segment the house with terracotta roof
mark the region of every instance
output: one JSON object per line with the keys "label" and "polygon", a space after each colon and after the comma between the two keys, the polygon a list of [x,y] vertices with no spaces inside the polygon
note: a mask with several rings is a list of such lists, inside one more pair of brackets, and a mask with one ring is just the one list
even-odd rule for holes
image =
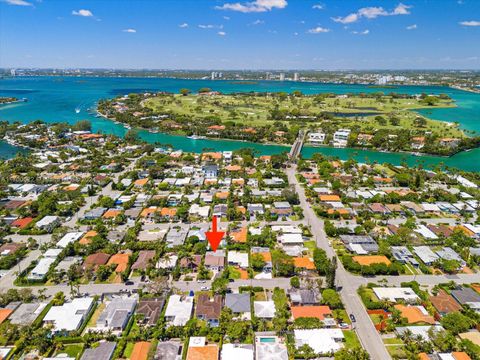
{"label": "house with terracotta roof", "polygon": [[151,344],[152,343],[143,341],[135,343],[133,350],[130,357],[130,360],[147,360]]}
{"label": "house with terracotta roof", "polygon": [[11,226],[16,227],[20,229],[25,229],[33,220],[33,218],[31,217],[24,217],[26,218],[17,219],[11,223]]}
{"label": "house with terracotta roof", "polygon": [[99,252],[99,253],[92,254],[86,257],[83,264],[83,269],[91,268],[95,271],[100,265],[104,265],[107,264],[108,260],[109,260],[110,256],[109,254]]}
{"label": "house with terracotta roof", "polygon": [[295,268],[301,271],[311,271],[316,269],[315,266],[314,262],[310,258],[306,257],[294,257],[293,260]]}
{"label": "house with terracotta roof", "polygon": [[291,309],[292,316],[294,320],[301,318],[316,318],[322,321],[327,317],[332,317],[332,311],[329,306],[321,305],[313,306],[292,306]]}
{"label": "house with terracotta roof", "polygon": [[2,324],[13,312],[13,310],[12,309],[4,308],[0,308],[0,324]]}
{"label": "house with terracotta roof", "polygon": [[84,234],[84,235],[79,241],[80,244],[82,245],[86,245],[90,244],[93,238],[98,235],[97,231],[93,230],[91,230]]}
{"label": "house with terracotta roof", "polygon": [[125,271],[126,270],[127,270],[129,258],[131,254],[129,253],[118,253],[116,254],[111,256],[107,263],[107,265],[115,264],[117,266],[115,270],[116,273],[120,273]]}
{"label": "house with terracotta roof", "polygon": [[436,323],[435,319],[431,316],[423,306],[415,306],[409,305],[407,306],[402,304],[398,304],[393,307],[400,311],[402,317],[407,319],[408,324],[430,324],[432,325]]}
{"label": "house with terracotta roof", "polygon": [[148,183],[148,178],[143,178],[145,179],[138,179],[134,182],[134,186],[138,188],[143,187]]}
{"label": "house with terracotta roof", "polygon": [[160,214],[161,219],[167,221],[172,221],[176,219],[177,209],[178,208],[172,207],[163,207],[160,211],[159,216]]}
{"label": "house with terracotta roof", "polygon": [[387,265],[387,266],[391,264],[391,262],[386,256],[382,255],[363,255],[361,256],[354,256],[352,257],[353,261],[354,261],[363,266],[369,266],[373,264],[383,264]]}
{"label": "house with terracotta roof", "polygon": [[213,161],[217,160],[221,160],[222,158],[222,153],[220,152],[204,152],[202,155],[202,161],[209,160],[213,160]]}
{"label": "house with terracotta roof", "polygon": [[247,227],[245,226],[241,227],[241,228],[230,231],[230,236],[234,242],[239,243],[246,243],[247,241]]}
{"label": "house with terracotta roof", "polygon": [[186,360],[218,360],[219,356],[219,348],[217,344],[206,344],[206,337],[191,337],[189,341],[189,347],[188,347]]}
{"label": "house with terracotta roof", "polygon": [[115,218],[122,213],[122,210],[120,209],[109,209],[101,216],[105,219],[113,219]]}

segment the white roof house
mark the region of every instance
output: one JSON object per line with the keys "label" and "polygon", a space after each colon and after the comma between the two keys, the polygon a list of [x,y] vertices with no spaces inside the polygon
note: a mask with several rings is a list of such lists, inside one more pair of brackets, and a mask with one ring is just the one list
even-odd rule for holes
{"label": "white roof house", "polygon": [[270,335],[260,336],[257,335],[255,339],[255,348],[256,360],[289,360],[287,346],[275,335]]}
{"label": "white roof house", "polygon": [[189,210],[189,214],[191,215],[195,215],[200,217],[207,218],[209,215],[210,210],[210,206],[200,206],[197,204],[192,204],[192,205]]}
{"label": "white roof house", "polygon": [[231,265],[237,265],[241,267],[242,268],[247,268],[249,265],[248,253],[241,252],[237,251],[229,251],[228,254],[228,263]]}
{"label": "white roof house", "polygon": [[326,354],[340,350],[343,346],[342,342],[344,338],[344,335],[341,329],[330,328],[321,328],[323,329],[294,330],[295,338],[295,346],[298,348],[306,344],[312,348],[316,354]]}
{"label": "white roof house", "polygon": [[53,249],[48,249],[43,255],[43,257],[48,258],[57,258],[60,254],[62,251],[62,249],[61,249],[51,248]]}
{"label": "white roof house", "polygon": [[57,216],[46,216],[37,222],[35,226],[40,229],[45,229],[49,231],[59,224],[60,220],[61,219]]}
{"label": "white roof house", "polygon": [[281,232],[285,234],[288,233],[295,233],[300,234],[302,233],[302,229],[295,225],[273,225],[271,228],[273,232]]}
{"label": "white roof house", "polygon": [[399,300],[404,300],[408,302],[413,302],[420,298],[418,296],[411,288],[395,287],[374,287],[372,289],[377,297],[382,300],[389,300],[393,302],[397,302]]}
{"label": "white roof house", "polygon": [[420,203],[421,207],[427,212],[439,212],[441,211],[437,204],[431,203]]}
{"label": "white roof house", "polygon": [[49,270],[50,266],[54,263],[56,259],[49,257],[45,257],[47,258],[42,258],[38,261],[37,265],[33,268],[27,277],[28,280],[40,280],[44,279],[46,275]]}
{"label": "white roof house", "polygon": [[283,245],[294,244],[303,244],[304,241],[303,240],[302,234],[296,233],[285,233],[287,234],[282,234],[278,236],[278,241],[282,243]]}
{"label": "white roof house", "polygon": [[427,265],[429,265],[439,259],[439,256],[432,251],[428,246],[415,246],[417,247],[413,247],[413,250],[416,255]]}
{"label": "white roof house", "polygon": [[64,248],[69,244],[74,242],[78,240],[83,236],[84,232],[69,232],[71,233],[67,233],[57,242],[56,246],[60,248]]}
{"label": "white roof house", "polygon": [[259,318],[265,318],[270,319],[274,317],[275,315],[275,310],[276,312],[274,301],[254,301],[254,308],[255,316]]}
{"label": "white roof house", "polygon": [[418,224],[417,229],[413,230],[418,233],[427,239],[436,239],[438,238],[436,234],[429,229],[424,225],[419,225]]}
{"label": "white roof house", "polygon": [[224,344],[222,347],[221,356],[221,360],[236,360],[240,359],[245,360],[254,360],[254,353],[252,345],[234,344]]}
{"label": "white roof house", "polygon": [[167,307],[165,313],[165,318],[171,325],[178,326],[184,326],[191,317],[193,308],[193,303],[194,297],[190,296],[171,295],[169,299]]}
{"label": "white roof house", "polygon": [[44,323],[51,324],[53,325],[53,332],[59,332],[66,331],[68,332],[78,330],[87,316],[93,305],[94,301],[93,297],[85,297],[83,298],[74,298],[71,302],[67,302],[60,306],[52,306],[44,318]]}

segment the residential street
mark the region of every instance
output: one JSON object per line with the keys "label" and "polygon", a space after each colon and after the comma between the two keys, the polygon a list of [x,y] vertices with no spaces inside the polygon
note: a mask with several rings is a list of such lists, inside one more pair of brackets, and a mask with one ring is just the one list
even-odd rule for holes
{"label": "residential street", "polygon": [[[357,331],[356,332],[363,346],[369,353],[374,360],[383,360],[391,358],[385,347],[379,334],[376,330],[373,323],[367,313],[356,291],[358,287],[355,282],[351,279],[355,277],[347,272],[343,267],[339,260],[336,276],[337,287],[341,288],[340,295],[348,313],[354,315],[356,319],[354,325]],[[296,165],[293,165],[286,170],[290,184],[294,185],[295,189],[299,196],[301,206],[306,219],[316,240],[317,247],[324,249],[329,257],[335,256],[334,250],[329,246],[327,237],[325,233],[323,221],[317,217],[310,205],[307,201],[304,190],[296,178]]]}

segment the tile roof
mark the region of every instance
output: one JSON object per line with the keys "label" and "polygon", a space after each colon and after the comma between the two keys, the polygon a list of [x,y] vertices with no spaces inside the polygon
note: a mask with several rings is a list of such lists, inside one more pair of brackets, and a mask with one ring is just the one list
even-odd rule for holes
{"label": "tile roof", "polygon": [[0,324],[4,322],[10,315],[13,311],[12,309],[7,309],[3,308],[5,309],[0,309]]}
{"label": "tile roof", "polygon": [[291,306],[291,310],[293,318],[296,319],[303,317],[310,318],[316,318],[320,320],[324,320],[325,316],[333,314],[329,306]]}
{"label": "tile roof", "polygon": [[196,314],[198,316],[202,316],[206,319],[218,319],[220,316],[221,310],[223,303],[223,297],[220,295],[214,295],[212,300],[208,294],[200,294],[197,299]]}
{"label": "tile roof", "polygon": [[189,347],[186,360],[218,360],[219,350],[218,345],[214,344],[204,345],[206,346],[196,347]]}
{"label": "tile roof", "polygon": [[447,314],[448,313],[459,311],[462,309],[461,305],[456,302],[454,298],[447,293],[443,289],[435,296],[430,296],[429,299],[437,311]]}
{"label": "tile roof", "polygon": [[117,253],[119,254],[112,255],[107,264],[108,265],[112,264],[116,264],[117,266],[115,270],[115,272],[119,273],[124,271],[127,269],[129,257],[130,257],[130,254],[126,253]]}
{"label": "tile roof", "polygon": [[139,342],[135,343],[132,353],[131,352],[130,360],[147,360],[148,354],[150,349],[151,343],[149,342],[141,341],[143,342]]}
{"label": "tile roof", "polygon": [[390,261],[386,256],[382,255],[366,255],[362,256],[354,256],[352,259],[361,265],[368,266],[377,263],[382,263],[388,265],[392,264],[391,263]]}
{"label": "tile roof", "polygon": [[400,304],[393,306],[401,312],[401,316],[407,319],[408,323],[411,324],[422,323],[435,324],[435,320],[432,316],[425,314],[421,311],[419,307],[415,306],[407,306]]}

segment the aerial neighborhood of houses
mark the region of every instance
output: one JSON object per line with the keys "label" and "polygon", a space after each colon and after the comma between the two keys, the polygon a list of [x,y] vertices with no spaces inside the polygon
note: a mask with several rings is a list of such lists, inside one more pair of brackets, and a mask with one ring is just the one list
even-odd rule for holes
{"label": "aerial neighborhood of houses", "polygon": [[[29,153],[1,163],[0,208],[0,359],[137,360],[189,360],[386,359],[457,360],[480,359],[480,225],[479,221],[480,177],[472,173],[337,160],[317,154],[307,160],[289,161],[287,154],[258,156],[251,150],[186,152],[107,136],[61,124],[32,123],[10,131],[9,137],[31,149]],[[225,234],[216,252],[206,239],[214,216]],[[334,146],[345,146],[351,131],[339,129],[333,135]],[[309,142],[324,143],[326,134],[309,132]]]}

